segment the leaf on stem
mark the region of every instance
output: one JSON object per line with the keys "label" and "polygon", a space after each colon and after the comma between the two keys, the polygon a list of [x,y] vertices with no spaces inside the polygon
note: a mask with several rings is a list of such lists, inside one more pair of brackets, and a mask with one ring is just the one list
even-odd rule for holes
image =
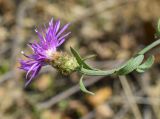
{"label": "leaf on stem", "polygon": [[135,70],[136,68],[137,70],[137,68],[142,62],[144,58],[144,55],[139,55],[137,56],[132,58],[125,64],[115,73],[118,75],[125,75]]}
{"label": "leaf on stem", "polygon": [[89,94],[94,95],[96,95],[94,93],[87,90],[83,83],[83,79],[84,75],[82,75],[79,82],[80,87],[81,91],[82,91]]}
{"label": "leaf on stem", "polygon": [[154,61],[155,59],[153,55],[148,58],[147,59],[143,64],[139,65],[137,69],[135,70],[140,73],[144,72],[148,69],[154,64]]}
{"label": "leaf on stem", "polygon": [[93,70],[95,69],[91,68],[88,64],[86,64],[79,54],[74,48],[70,47],[70,49],[72,53],[76,59],[79,65],[84,67],[84,68]]}
{"label": "leaf on stem", "polygon": [[158,20],[157,29],[157,34],[160,35],[160,19]]}
{"label": "leaf on stem", "polygon": [[88,59],[90,59],[96,57],[96,55],[92,54],[94,55],[85,56],[87,57],[83,58],[83,62],[84,61]]}

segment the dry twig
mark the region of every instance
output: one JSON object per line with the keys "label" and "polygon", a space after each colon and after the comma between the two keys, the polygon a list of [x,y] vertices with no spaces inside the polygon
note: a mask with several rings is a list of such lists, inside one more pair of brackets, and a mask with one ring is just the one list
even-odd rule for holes
{"label": "dry twig", "polygon": [[[120,77],[120,81],[124,90],[125,95],[127,99],[133,113],[136,119],[142,119],[142,116],[139,109],[137,105],[134,97],[131,89],[125,76],[120,76],[119,79]],[[129,98],[132,97],[134,98]]]}

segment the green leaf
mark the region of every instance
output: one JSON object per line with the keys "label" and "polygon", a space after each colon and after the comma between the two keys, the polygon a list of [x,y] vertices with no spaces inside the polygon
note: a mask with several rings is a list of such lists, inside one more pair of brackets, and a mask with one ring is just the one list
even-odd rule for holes
{"label": "green leaf", "polygon": [[84,74],[92,76],[105,76],[113,74],[115,71],[115,69],[111,70],[101,71],[103,70],[94,70],[86,69],[82,67],[81,66],[80,71],[83,75]]}
{"label": "green leaf", "polygon": [[92,92],[88,91],[85,87],[83,83],[83,79],[84,75],[82,75],[80,79],[80,82],[79,83],[81,91],[82,91],[89,94],[94,95],[96,95]]}
{"label": "green leaf", "polygon": [[80,64],[82,63],[82,60],[80,59],[82,59],[80,55],[78,53],[74,48],[70,47],[70,49],[72,53],[76,59],[79,65]]}
{"label": "green leaf", "polygon": [[145,71],[145,70],[137,68],[136,71],[140,73],[146,72]]}
{"label": "green leaf", "polygon": [[89,65],[85,63],[79,54],[74,48],[70,47],[72,53],[76,59],[79,65],[82,66],[87,69],[90,69],[95,70],[89,66]]}
{"label": "green leaf", "polygon": [[144,70],[148,69],[153,65],[155,57],[154,59],[154,56],[151,56],[148,58],[147,59],[143,64],[139,65],[138,69]]}
{"label": "green leaf", "polygon": [[94,55],[85,56],[87,57],[83,58],[83,62],[84,61],[88,59],[90,59],[96,57],[96,55],[92,54]]}
{"label": "green leaf", "polygon": [[125,64],[119,69],[118,70],[117,72],[116,70],[116,74],[119,75],[125,75],[135,70],[136,68],[137,70],[137,68],[142,62],[144,58],[144,55],[139,55],[137,56],[132,58]]}
{"label": "green leaf", "polygon": [[160,35],[160,19],[158,20],[157,29],[158,35]]}

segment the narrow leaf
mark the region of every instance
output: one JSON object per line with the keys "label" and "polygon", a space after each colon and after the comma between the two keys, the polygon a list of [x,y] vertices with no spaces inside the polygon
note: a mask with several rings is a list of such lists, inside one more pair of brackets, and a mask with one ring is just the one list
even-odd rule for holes
{"label": "narrow leaf", "polygon": [[85,63],[79,54],[74,48],[70,47],[72,53],[76,59],[78,63],[80,66],[83,65],[83,67],[87,69],[90,69],[95,70],[89,66],[89,65]]}
{"label": "narrow leaf", "polygon": [[92,92],[88,91],[85,87],[83,83],[83,79],[84,75],[82,75],[80,79],[79,86],[80,84],[80,89],[84,92],[92,95],[96,95]]}
{"label": "narrow leaf", "polygon": [[158,35],[160,35],[160,19],[158,20],[157,29]]}
{"label": "narrow leaf", "polygon": [[87,57],[83,58],[83,62],[84,61],[88,59],[90,59],[96,57],[96,55],[92,54],[94,55],[85,56]]}
{"label": "narrow leaf", "polygon": [[140,73],[146,72],[145,71],[145,70],[137,68],[136,71]]}
{"label": "narrow leaf", "polygon": [[79,65],[80,64],[82,63],[81,59],[82,59],[80,55],[78,53],[74,48],[70,47],[70,49],[72,53],[76,59]]}
{"label": "narrow leaf", "polygon": [[131,59],[119,69],[116,73],[118,75],[125,75],[135,70],[136,68],[137,70],[137,68],[142,62],[144,58],[144,55],[139,55]]}
{"label": "narrow leaf", "polygon": [[138,69],[148,69],[153,65],[155,57],[154,59],[154,56],[150,56],[145,62],[138,67]]}

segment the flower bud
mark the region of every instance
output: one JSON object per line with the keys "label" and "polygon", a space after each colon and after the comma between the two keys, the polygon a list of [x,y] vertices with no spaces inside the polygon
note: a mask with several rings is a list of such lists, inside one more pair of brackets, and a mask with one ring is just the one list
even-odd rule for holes
{"label": "flower bud", "polygon": [[66,75],[70,74],[76,70],[79,66],[76,60],[73,56],[68,55],[67,53],[57,52],[56,52],[53,57],[53,59],[50,63],[51,65],[63,74]]}

